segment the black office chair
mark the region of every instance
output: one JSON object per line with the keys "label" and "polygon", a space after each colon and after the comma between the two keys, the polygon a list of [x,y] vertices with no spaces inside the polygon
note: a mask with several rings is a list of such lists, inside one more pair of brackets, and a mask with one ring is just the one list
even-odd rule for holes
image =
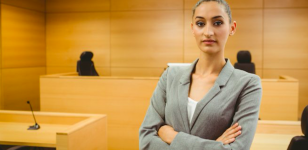
{"label": "black office chair", "polygon": [[237,53],[237,60],[238,62],[234,64],[234,67],[237,69],[243,70],[249,73],[255,74],[255,64],[251,62],[251,55],[249,51],[246,51],[242,50]]}
{"label": "black office chair", "polygon": [[288,148],[287,150],[308,150],[308,104],[303,111],[302,113],[301,124],[301,128],[304,135],[305,136],[296,136],[292,138]]}
{"label": "black office chair", "polygon": [[93,53],[89,51],[85,51],[80,55],[80,59],[77,63],[77,71],[80,77],[81,76],[99,76],[95,69],[94,64],[95,63],[91,60],[93,56]]}

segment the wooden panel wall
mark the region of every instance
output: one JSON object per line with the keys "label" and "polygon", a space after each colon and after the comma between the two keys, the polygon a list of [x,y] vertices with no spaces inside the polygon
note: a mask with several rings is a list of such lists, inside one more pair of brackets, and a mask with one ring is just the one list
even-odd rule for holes
{"label": "wooden panel wall", "polygon": [[[2,92],[3,94],[2,89],[2,61],[0,61],[0,109],[3,109],[3,103]],[[2,58],[2,22],[0,22],[0,58]],[[1,0],[0,1],[0,20],[2,20],[2,13]]]}
{"label": "wooden panel wall", "polygon": [[1,85],[1,109],[25,110],[29,110],[29,106],[25,101],[30,100],[35,110],[39,110],[39,75],[46,74],[45,26],[45,0],[1,0],[1,40],[2,44],[0,49],[1,51]]}
{"label": "wooden panel wall", "polygon": [[[199,51],[191,32],[190,26],[192,13],[191,9],[198,0],[129,0],[91,0],[86,3],[80,0],[46,0],[47,20],[47,43],[46,47],[47,55],[47,73],[75,72],[76,63],[81,52],[85,50],[90,50],[94,52],[94,61],[99,74],[115,76],[159,76],[168,62],[192,62],[198,57]],[[308,70],[307,59],[308,55],[307,30],[308,1],[304,0],[291,1],[287,0],[227,0],[232,10],[233,20],[237,21],[237,31],[235,35],[229,38],[224,54],[235,64],[238,50],[249,50],[252,54],[252,60],[256,65],[256,73],[263,78],[276,78],[280,75],[289,75],[298,79],[300,87],[299,115],[304,106],[308,104],[307,82]]]}
{"label": "wooden panel wall", "polygon": [[308,33],[307,29],[308,23],[307,17],[308,13],[308,1],[304,0],[290,1],[265,0],[264,19],[264,35],[263,42],[264,40],[263,53],[263,65],[263,78],[272,78],[280,74],[288,75],[298,79],[299,81],[299,111],[298,113],[300,117],[305,106],[308,105],[308,79],[307,81],[308,73],[308,60],[307,62],[308,54]]}

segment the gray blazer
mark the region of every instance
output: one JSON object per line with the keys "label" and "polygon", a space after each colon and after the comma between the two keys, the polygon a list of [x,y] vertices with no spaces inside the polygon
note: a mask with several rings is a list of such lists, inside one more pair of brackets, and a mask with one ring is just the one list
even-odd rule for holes
{"label": "gray blazer", "polygon": [[[188,96],[191,75],[198,60],[195,61],[191,66],[185,67],[170,67],[163,73],[153,94],[144,120],[139,131],[139,148],[143,150],[229,150],[249,150],[256,130],[262,91],[260,78],[256,75],[245,72],[234,68],[227,58],[226,63],[215,82],[213,86],[210,90],[197,105],[190,125],[189,123],[187,110]],[[232,125],[237,122],[242,126],[242,134],[236,138],[235,142],[225,145],[221,142],[214,141],[220,136]],[[158,129],[165,124],[172,126],[178,133],[170,145],[161,140],[157,133]]]}

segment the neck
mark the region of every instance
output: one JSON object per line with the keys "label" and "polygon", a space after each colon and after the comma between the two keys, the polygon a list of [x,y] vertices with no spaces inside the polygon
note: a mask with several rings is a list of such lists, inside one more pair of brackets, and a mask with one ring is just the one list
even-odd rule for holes
{"label": "neck", "polygon": [[219,74],[226,62],[225,61],[223,54],[214,54],[210,55],[206,53],[201,53],[199,59],[199,60],[196,65],[194,73],[198,75],[204,76],[211,75],[219,75]]}

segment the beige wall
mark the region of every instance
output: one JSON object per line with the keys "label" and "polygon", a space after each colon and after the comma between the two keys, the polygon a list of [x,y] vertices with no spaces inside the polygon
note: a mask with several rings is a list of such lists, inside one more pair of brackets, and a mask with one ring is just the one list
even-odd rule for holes
{"label": "beige wall", "polygon": [[29,106],[25,101],[30,100],[35,110],[39,110],[39,75],[46,74],[45,29],[45,0],[30,0],[26,1],[16,0],[1,0],[1,28],[0,32],[1,34],[0,41],[3,45],[0,45],[1,61],[1,71],[0,75],[1,79],[0,86],[1,84],[1,109],[24,110],[29,110]]}

